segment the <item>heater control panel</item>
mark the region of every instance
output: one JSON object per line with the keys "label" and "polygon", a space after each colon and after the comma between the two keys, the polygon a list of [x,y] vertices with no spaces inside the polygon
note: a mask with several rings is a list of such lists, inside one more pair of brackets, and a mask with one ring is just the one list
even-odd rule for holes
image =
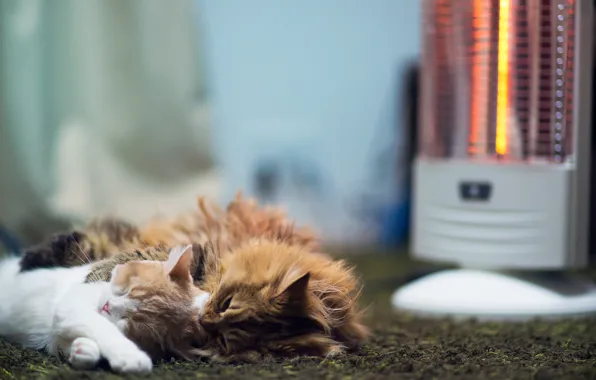
{"label": "heater control panel", "polygon": [[459,183],[459,194],[461,199],[465,201],[489,201],[491,196],[492,188],[491,183],[484,181],[480,182],[470,181],[464,181]]}

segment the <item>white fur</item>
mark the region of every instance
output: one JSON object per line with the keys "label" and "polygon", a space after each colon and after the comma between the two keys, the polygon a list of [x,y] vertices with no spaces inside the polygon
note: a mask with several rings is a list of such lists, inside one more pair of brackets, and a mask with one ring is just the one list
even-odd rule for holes
{"label": "white fur", "polygon": [[210,297],[210,293],[201,290],[200,294],[194,297],[192,306],[197,309],[198,309],[199,313],[199,317],[200,316],[204,313],[206,303]]}
{"label": "white fur", "polygon": [[81,337],[74,340],[71,346],[69,357],[69,361],[75,369],[91,369],[95,367],[100,360],[101,356],[97,343],[93,340],[83,337]]}
{"label": "white fur", "polygon": [[[19,258],[8,258],[0,262],[0,335],[12,341],[29,348],[46,350],[55,355],[62,351],[67,356],[72,365],[77,368],[93,368],[102,356],[106,358],[115,372],[143,372],[150,371],[152,367],[151,359],[121,332],[126,324],[122,318],[125,311],[136,307],[121,290],[113,288],[111,284],[103,282],[84,284],[84,280],[90,270],[90,265],[70,268],[39,269],[20,273]],[[108,312],[101,310],[108,300]]]}

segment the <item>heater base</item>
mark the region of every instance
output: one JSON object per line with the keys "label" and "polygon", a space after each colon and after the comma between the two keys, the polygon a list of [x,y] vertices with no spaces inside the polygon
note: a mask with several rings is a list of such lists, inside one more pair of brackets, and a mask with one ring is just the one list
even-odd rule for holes
{"label": "heater base", "polygon": [[476,318],[482,320],[525,320],[535,318],[559,318],[585,316],[596,314],[596,285],[592,282],[560,272],[502,272],[466,269],[454,269],[441,271],[421,278],[396,290],[391,299],[392,304],[395,309],[411,312],[415,314],[431,316],[446,316],[460,318]]}

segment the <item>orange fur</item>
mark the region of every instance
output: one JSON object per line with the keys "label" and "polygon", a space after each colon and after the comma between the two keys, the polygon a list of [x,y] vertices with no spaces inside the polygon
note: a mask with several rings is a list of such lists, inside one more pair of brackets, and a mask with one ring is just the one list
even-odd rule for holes
{"label": "orange fur", "polygon": [[277,207],[260,207],[254,199],[244,199],[240,191],[234,200],[223,210],[213,203],[209,202],[203,197],[198,197],[198,209],[191,213],[180,215],[170,220],[166,219],[156,219],[148,223],[140,232],[140,241],[144,244],[151,246],[163,245],[170,246],[181,244],[190,244],[203,241],[207,239],[221,248],[231,248],[248,240],[255,237],[272,239],[286,242],[293,245],[299,245],[311,250],[319,249],[318,237],[311,229],[304,227],[299,228],[289,221],[285,212]]}
{"label": "orange fur", "polygon": [[358,283],[351,270],[343,261],[333,260],[325,255],[308,251],[302,247],[284,242],[261,239],[255,239],[222,256],[220,271],[208,275],[201,287],[212,294],[200,319],[200,323],[210,334],[209,344],[205,351],[206,355],[225,360],[253,360],[265,356],[285,356],[306,355],[323,356],[337,352],[344,348],[352,349],[358,346],[370,333],[361,323],[357,303],[359,291]]}

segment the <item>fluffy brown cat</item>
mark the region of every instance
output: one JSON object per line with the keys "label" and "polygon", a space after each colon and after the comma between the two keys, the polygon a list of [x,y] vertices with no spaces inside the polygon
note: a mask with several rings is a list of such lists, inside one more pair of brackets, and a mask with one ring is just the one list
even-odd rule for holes
{"label": "fluffy brown cat", "polygon": [[208,273],[201,287],[211,293],[200,319],[200,323],[210,335],[207,346],[203,352],[211,358],[222,360],[245,360],[252,361],[267,357],[290,357],[300,355],[323,356],[340,352],[343,348],[354,349],[369,335],[368,329],[363,326],[357,304],[360,287],[350,268],[342,261],[283,242],[264,239],[254,239],[222,255],[220,270],[214,273]]}
{"label": "fluffy brown cat", "polygon": [[[307,229],[296,228],[278,208],[260,208],[253,200],[245,201],[240,194],[224,211],[209,205],[200,197],[198,210],[170,221],[161,220],[150,223],[126,242],[113,249],[121,252],[95,264],[87,281],[108,280],[115,265],[133,260],[166,260],[169,245],[193,242],[193,258],[189,266],[196,286],[213,293],[202,322],[210,337],[202,354],[221,360],[255,360],[263,356],[328,355],[344,348],[356,348],[369,334],[360,321],[360,313],[357,308],[358,285],[351,269],[344,264],[318,252],[318,238]],[[89,248],[83,256],[76,247],[89,247],[75,241],[68,253],[63,256],[59,265],[71,266],[89,256]],[[221,311],[222,294],[236,302],[231,309]],[[34,263],[26,254],[22,262]],[[251,302],[257,302],[250,307],[245,307]]]}

